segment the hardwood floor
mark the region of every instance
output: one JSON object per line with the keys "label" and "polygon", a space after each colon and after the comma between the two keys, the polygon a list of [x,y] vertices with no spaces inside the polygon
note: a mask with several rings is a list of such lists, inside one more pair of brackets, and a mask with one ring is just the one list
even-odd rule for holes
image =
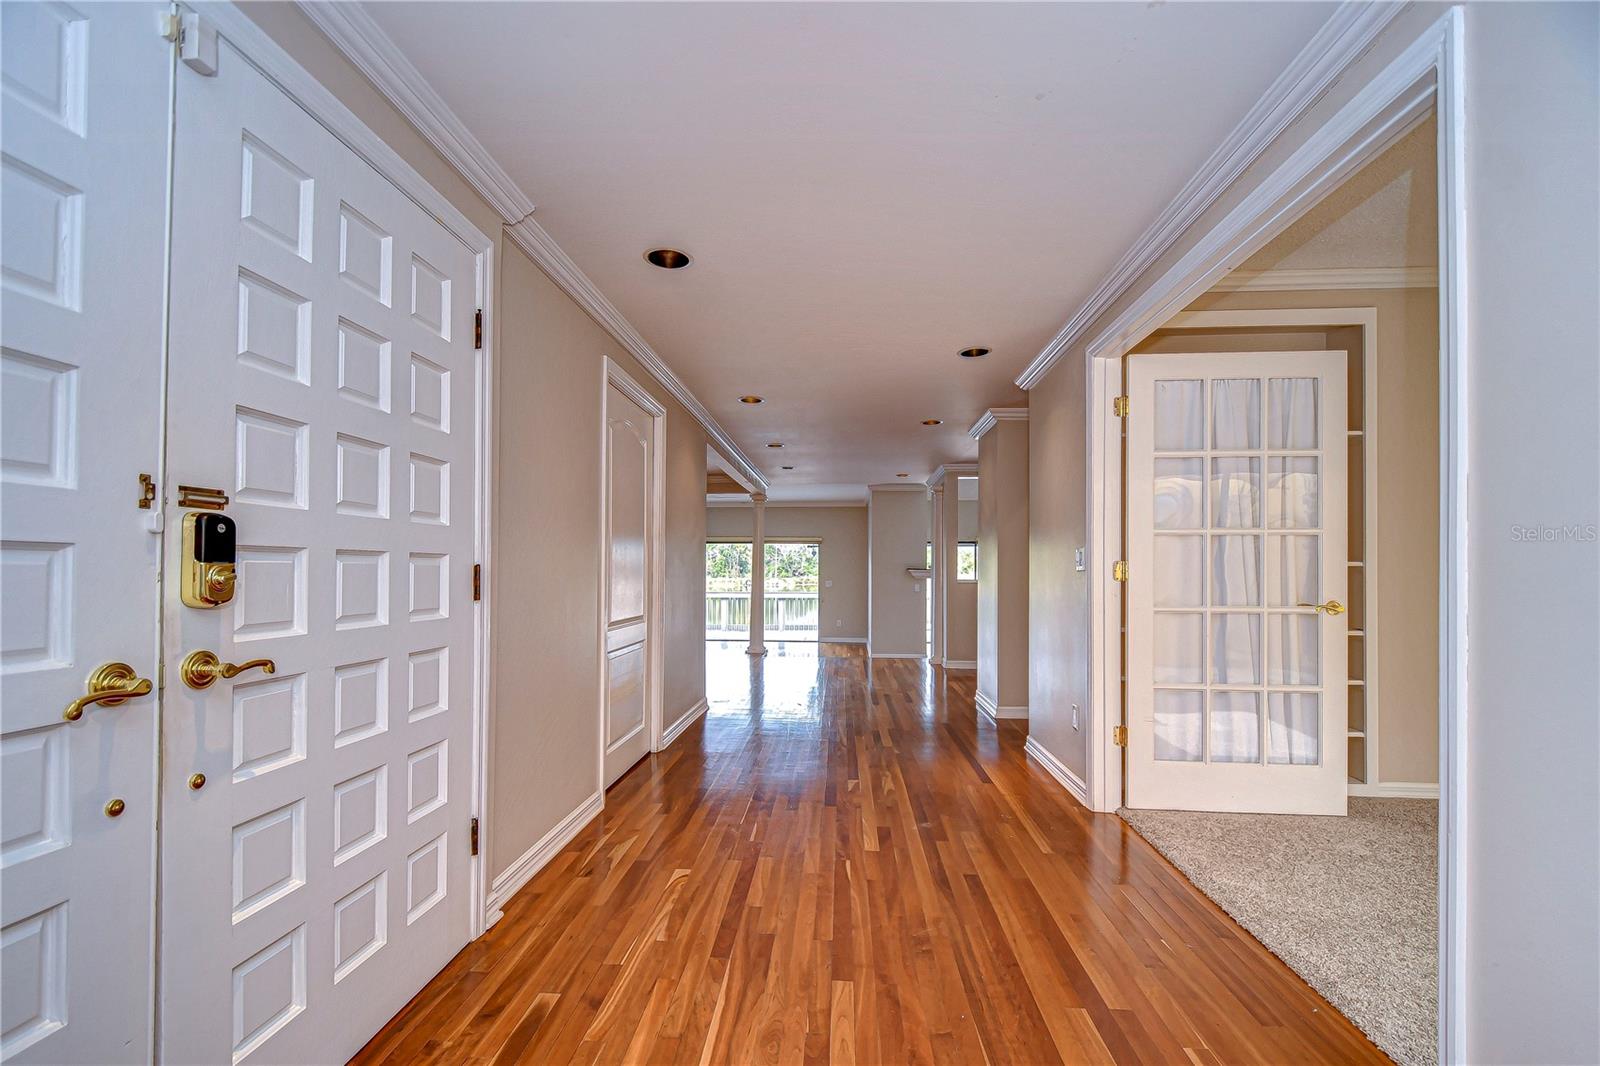
{"label": "hardwood floor", "polygon": [[361,1051],[356,1062],[740,1064],[1354,1063],[1388,1061],[1350,1023],[1201,895],[1116,817],[1087,812],[1023,753],[1024,723],[991,724],[973,709],[974,674],[934,671],[918,660],[866,660],[857,646],[774,644],[765,660],[750,660],[739,645],[710,646],[707,716],[666,751],[642,761],[608,792],[606,809],[506,907],[504,919],[462,953]]}

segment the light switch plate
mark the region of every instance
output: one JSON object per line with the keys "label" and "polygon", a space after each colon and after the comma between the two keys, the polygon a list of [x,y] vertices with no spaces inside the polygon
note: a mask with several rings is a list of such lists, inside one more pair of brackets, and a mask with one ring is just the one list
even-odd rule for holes
{"label": "light switch plate", "polygon": [[1085,548],[1079,547],[1075,549],[1075,570],[1081,572],[1086,570]]}

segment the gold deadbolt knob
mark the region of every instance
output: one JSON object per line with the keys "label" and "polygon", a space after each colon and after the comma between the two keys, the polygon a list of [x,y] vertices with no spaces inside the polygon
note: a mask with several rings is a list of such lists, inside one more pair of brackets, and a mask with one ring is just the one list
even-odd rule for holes
{"label": "gold deadbolt knob", "polygon": [[125,802],[120,798],[114,798],[105,805],[104,811],[107,817],[116,818],[123,814],[126,808]]}
{"label": "gold deadbolt knob", "polygon": [[269,674],[276,672],[274,660],[263,658],[236,664],[222,662],[216,654],[208,650],[197,650],[189,654],[180,665],[180,676],[191,689],[202,690],[208,688],[219,679],[231,679],[246,671],[258,668]]}
{"label": "gold deadbolt knob", "polygon": [[207,779],[205,774],[201,773],[193,773],[188,780],[188,787],[192,790],[200,790],[206,783]]}

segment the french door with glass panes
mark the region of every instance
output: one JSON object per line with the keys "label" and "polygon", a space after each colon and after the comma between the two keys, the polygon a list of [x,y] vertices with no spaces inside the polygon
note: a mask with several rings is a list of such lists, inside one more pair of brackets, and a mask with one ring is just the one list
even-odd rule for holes
{"label": "french door with glass panes", "polygon": [[1346,353],[1334,351],[1133,356],[1128,362],[1127,471],[1127,614],[1128,806],[1146,808],[1343,815],[1346,810],[1346,620],[1347,480]]}

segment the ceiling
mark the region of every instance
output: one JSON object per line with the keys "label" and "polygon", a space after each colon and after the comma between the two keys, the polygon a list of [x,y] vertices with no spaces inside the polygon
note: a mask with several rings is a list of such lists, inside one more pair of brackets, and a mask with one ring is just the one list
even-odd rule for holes
{"label": "ceiling", "polygon": [[[653,347],[763,471],[774,500],[861,498],[864,484],[926,478],[940,464],[975,457],[967,429],[986,408],[1027,402],[1011,382],[1074,312],[1333,11],[1332,3],[1033,4],[447,3],[367,3],[364,8],[537,205],[534,217]],[[688,250],[695,263],[679,272],[652,268],[641,257],[659,245]],[[975,344],[993,349],[987,359],[961,360],[956,351]],[[754,393],[767,402],[747,407],[737,397]]]}

